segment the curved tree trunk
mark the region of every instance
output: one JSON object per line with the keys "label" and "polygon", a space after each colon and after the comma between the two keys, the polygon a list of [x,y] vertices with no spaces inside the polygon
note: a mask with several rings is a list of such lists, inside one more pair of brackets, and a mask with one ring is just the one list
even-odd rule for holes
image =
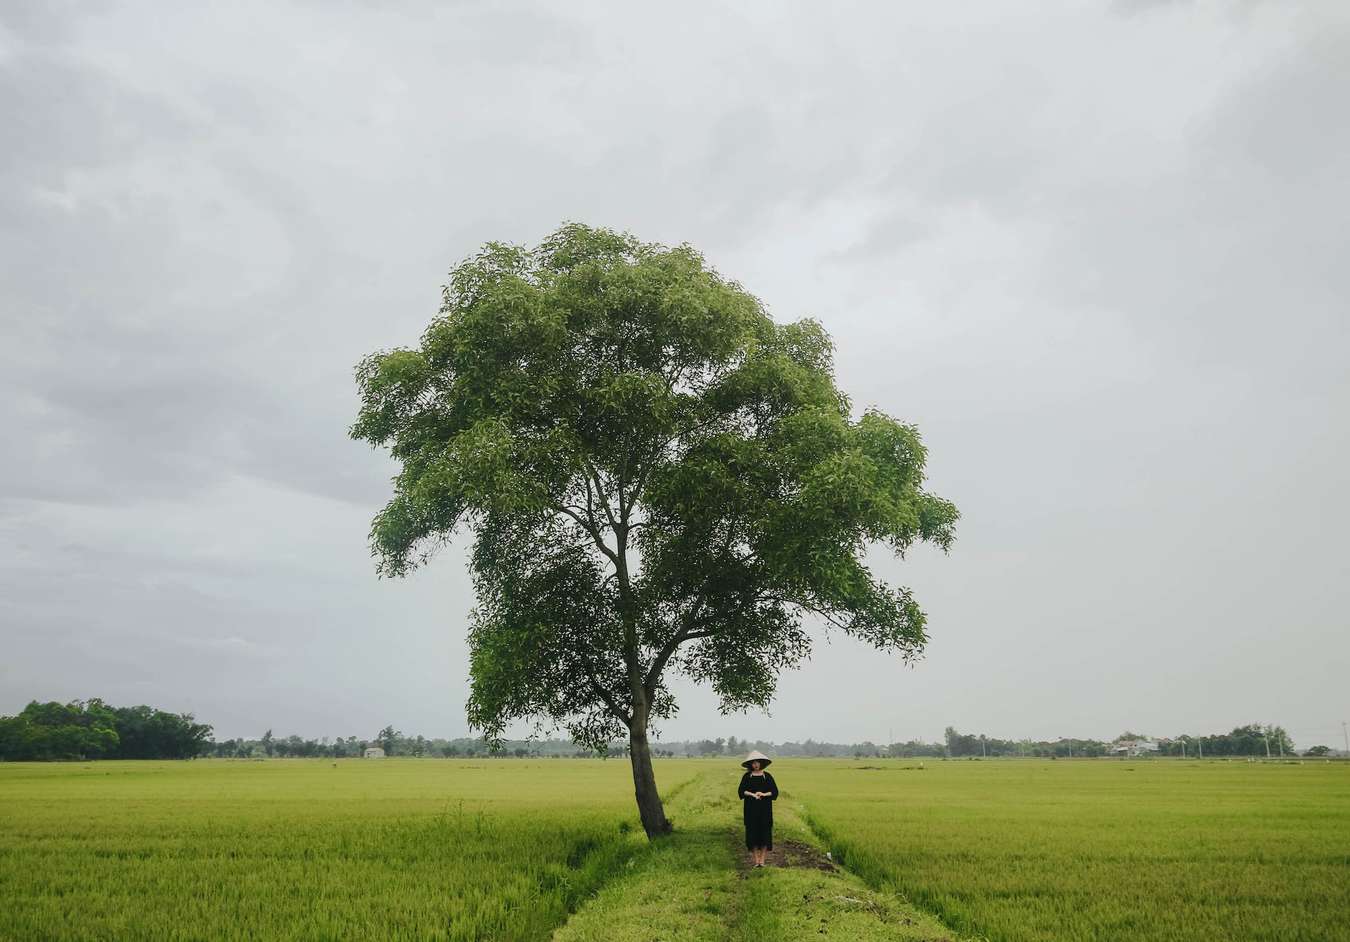
{"label": "curved tree trunk", "polygon": [[635,796],[642,824],[649,839],[671,832],[672,827],[664,812],[664,808],[656,786],[645,724],[634,723],[630,730],[630,757],[635,789]]}

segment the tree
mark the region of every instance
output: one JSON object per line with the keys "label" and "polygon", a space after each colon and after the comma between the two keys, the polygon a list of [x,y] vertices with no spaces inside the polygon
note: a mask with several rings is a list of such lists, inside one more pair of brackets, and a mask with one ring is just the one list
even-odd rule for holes
{"label": "tree", "polygon": [[389,450],[401,465],[391,500],[372,522],[371,542],[380,575],[403,576],[464,529],[474,534],[471,568],[477,600],[470,626],[470,724],[494,740],[517,719],[566,728],[580,744],[598,748],[620,735],[627,739],[639,814],[649,837],[669,830],[652,772],[649,731],[676,708],[665,681],[668,668],[713,687],[724,713],[768,705],[779,673],[809,655],[808,617],[910,660],[925,644],[925,617],[908,590],[883,585],[861,560],[869,544],[884,544],[899,555],[918,540],[950,547],[957,509],[922,489],[925,450],[915,429],[872,409],[853,419],[849,399],[834,386],[831,340],[812,320],[776,325],[758,300],[708,267],[694,248],[653,245],[607,230],[567,224],[531,251],[494,242],[452,271],[440,312],[416,348],[377,352],[356,368],[362,404],[351,435]]}
{"label": "tree", "polygon": [[970,734],[961,734],[950,725],[944,732],[948,754],[954,757],[981,755],[980,737]]}
{"label": "tree", "polygon": [[1266,738],[1273,753],[1277,753],[1281,755],[1290,755],[1295,754],[1295,745],[1286,730],[1279,726],[1266,726],[1265,730]]}
{"label": "tree", "polygon": [[18,716],[0,723],[0,757],[44,759],[82,758],[191,758],[208,751],[212,726],[194,723],[192,714],[172,714],[147,706],[114,708],[97,698],[66,703],[31,701]]}
{"label": "tree", "polygon": [[1316,745],[1306,750],[1304,755],[1311,757],[1322,757],[1327,756],[1331,753],[1331,749],[1325,745]]}
{"label": "tree", "polygon": [[73,701],[67,704],[31,701],[16,717],[0,717],[0,759],[24,760],[91,759],[116,754],[120,739],[114,725],[112,711],[96,698],[88,701]]}
{"label": "tree", "polygon": [[1295,753],[1294,744],[1284,729],[1278,726],[1262,726],[1258,724],[1251,724],[1235,728],[1230,733],[1199,737],[1204,753],[1208,756],[1259,756]]}
{"label": "tree", "polygon": [[377,734],[376,741],[384,751],[387,756],[393,757],[396,743],[404,736],[401,732],[397,731],[391,725],[385,727]]}
{"label": "tree", "polygon": [[196,723],[192,714],[175,714],[145,705],[112,709],[121,743],[117,753],[117,758],[192,758],[205,751],[213,728],[209,725]]}

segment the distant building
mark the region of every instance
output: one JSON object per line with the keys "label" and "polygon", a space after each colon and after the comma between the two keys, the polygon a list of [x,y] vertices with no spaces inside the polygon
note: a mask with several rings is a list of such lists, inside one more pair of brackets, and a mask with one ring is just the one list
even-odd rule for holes
{"label": "distant building", "polygon": [[380,746],[371,746],[364,749],[363,757],[368,759],[375,758],[385,758],[385,751]]}
{"label": "distant building", "polygon": [[1159,752],[1159,746],[1156,740],[1135,739],[1137,740],[1123,740],[1113,743],[1109,748],[1111,755],[1136,756],[1146,753]]}

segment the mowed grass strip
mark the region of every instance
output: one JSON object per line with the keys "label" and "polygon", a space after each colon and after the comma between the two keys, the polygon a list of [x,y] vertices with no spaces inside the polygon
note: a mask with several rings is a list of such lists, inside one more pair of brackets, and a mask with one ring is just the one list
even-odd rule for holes
{"label": "mowed grass strip", "polygon": [[[675,828],[674,833],[647,846],[625,864],[622,875],[608,883],[554,934],[555,942],[720,942],[728,938],[726,926],[739,889],[736,859],[728,842],[725,817],[727,801],[720,799],[721,777],[704,766],[705,771],[676,793],[665,809]],[[733,780],[725,787],[729,797],[736,785]]]}
{"label": "mowed grass strip", "polygon": [[959,930],[1005,941],[1118,939],[1197,942],[1213,940],[1350,940],[1350,764],[1283,764],[1120,760],[1052,761],[898,761],[834,762],[818,760],[793,765],[793,783],[817,832],[872,886],[901,892]]}
{"label": "mowed grass strip", "polygon": [[[100,938],[200,939],[205,938],[331,939],[335,938],[542,939],[643,845],[631,799],[631,775],[626,762],[571,760],[390,760],[312,760],[0,764],[0,938],[18,940]],[[669,790],[698,771],[698,763],[675,760],[660,764],[661,785]]]}
{"label": "mowed grass strip", "polygon": [[707,770],[679,792],[668,807],[676,832],[652,844],[625,865],[623,875],[609,883],[555,933],[555,942],[761,942],[800,942],[804,940],[951,942],[956,937],[939,922],[891,893],[871,890],[859,877],[842,871],[827,871],[810,864],[824,854],[793,809],[790,790],[785,788],[775,810],[775,847],[810,846],[809,854],[785,853],[789,865],[746,870],[740,805],[733,796],[741,771],[733,765]]}

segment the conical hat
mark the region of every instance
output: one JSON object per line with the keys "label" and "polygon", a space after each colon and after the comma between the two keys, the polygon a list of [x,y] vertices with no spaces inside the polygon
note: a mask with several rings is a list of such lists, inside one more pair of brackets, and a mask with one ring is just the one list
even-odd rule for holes
{"label": "conical hat", "polygon": [[756,750],[750,752],[741,764],[748,769],[752,760],[759,760],[761,764],[761,769],[768,766],[772,761],[769,757]]}

